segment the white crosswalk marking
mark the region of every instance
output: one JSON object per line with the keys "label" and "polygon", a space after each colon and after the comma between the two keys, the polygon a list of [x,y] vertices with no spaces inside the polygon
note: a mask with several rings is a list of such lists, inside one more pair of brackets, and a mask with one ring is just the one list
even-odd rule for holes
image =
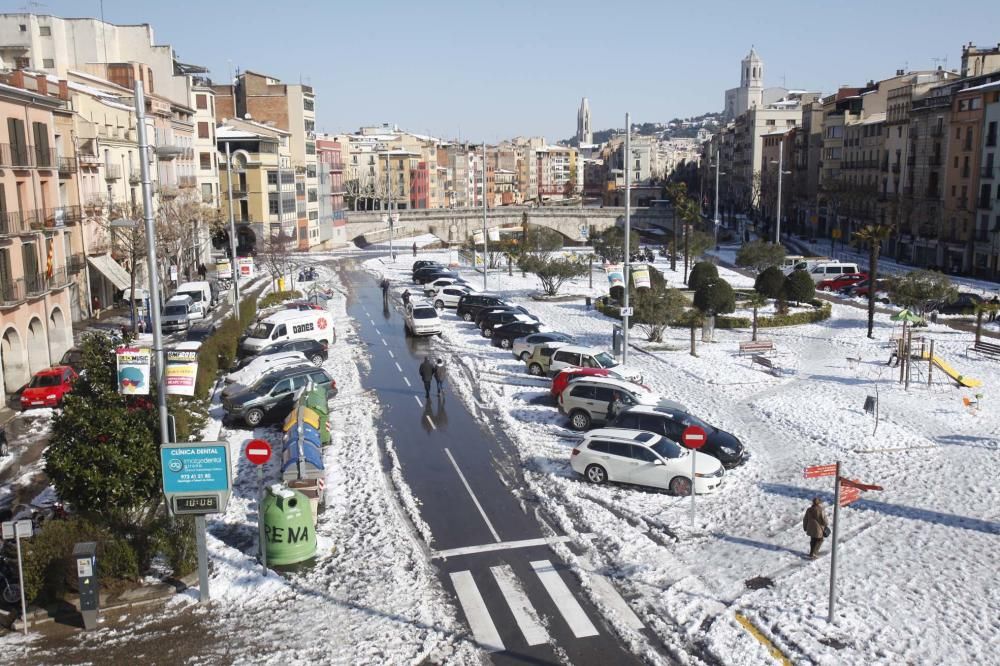
{"label": "white crosswalk marking", "polygon": [[578,638],[599,635],[597,630],[586,615],[584,611],[549,560],[541,560],[530,563],[540,580],[574,635]]}
{"label": "white crosswalk marking", "polygon": [[477,643],[488,652],[496,652],[505,650],[503,643],[486,607],[485,603],[475,583],[470,571],[459,571],[450,574],[459,601]]}
{"label": "white crosswalk marking", "polygon": [[547,632],[509,565],[491,566],[491,571],[513,615],[518,626],[522,632],[528,645],[533,646],[548,642],[549,637]]}

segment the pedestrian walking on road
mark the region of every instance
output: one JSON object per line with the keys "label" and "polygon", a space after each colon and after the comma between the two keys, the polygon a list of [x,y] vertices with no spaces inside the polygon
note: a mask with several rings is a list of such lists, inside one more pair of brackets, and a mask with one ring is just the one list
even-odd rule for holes
{"label": "pedestrian walking on road", "polygon": [[388,279],[383,278],[380,283],[381,290],[382,290],[383,301],[387,302],[388,298],[388,294],[390,283]]}
{"label": "pedestrian walking on road", "polygon": [[434,372],[437,388],[437,393],[440,397],[442,390],[447,374],[447,372],[444,360],[439,358],[436,362]]}
{"label": "pedestrian walking on road", "polygon": [[404,306],[409,305],[411,295],[409,290],[407,288],[401,295]]}
{"label": "pedestrian walking on road", "polygon": [[200,263],[198,267],[198,273],[201,280],[204,281],[207,275],[207,268],[204,263]]}
{"label": "pedestrian walking on road", "polygon": [[413,256],[416,257],[417,255],[417,244],[414,242],[412,246],[412,248]]}
{"label": "pedestrian walking on road", "polygon": [[425,356],[424,360],[419,367],[419,371],[425,390],[425,396],[429,399],[432,379],[435,375],[435,366],[430,359],[429,356]]}
{"label": "pedestrian walking on road", "polygon": [[992,299],[989,300],[989,304],[992,308],[989,313],[988,318],[989,322],[995,322],[998,316],[998,308],[1000,308],[1000,298],[998,295],[994,295]]}
{"label": "pedestrian walking on road", "polygon": [[830,532],[820,497],[815,497],[812,501],[811,505],[806,511],[803,520],[803,528],[810,538],[810,551],[809,555],[810,559],[817,559],[820,549],[825,538]]}

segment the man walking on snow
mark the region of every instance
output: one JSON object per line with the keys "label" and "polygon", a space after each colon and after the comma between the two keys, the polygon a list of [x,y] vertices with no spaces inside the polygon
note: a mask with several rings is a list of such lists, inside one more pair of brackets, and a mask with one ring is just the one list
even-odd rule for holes
{"label": "man walking on snow", "polygon": [[430,395],[431,382],[435,375],[435,366],[427,355],[419,367],[419,371],[425,390],[425,395],[428,399]]}
{"label": "man walking on snow", "polygon": [[819,497],[814,497],[812,504],[806,511],[803,520],[803,526],[804,530],[810,537],[810,551],[809,555],[810,559],[817,559],[820,549],[828,531],[828,523]]}
{"label": "man walking on snow", "polygon": [[436,363],[434,374],[437,386],[437,394],[440,396],[442,392],[442,387],[447,375],[447,371],[445,365],[444,360],[439,358]]}

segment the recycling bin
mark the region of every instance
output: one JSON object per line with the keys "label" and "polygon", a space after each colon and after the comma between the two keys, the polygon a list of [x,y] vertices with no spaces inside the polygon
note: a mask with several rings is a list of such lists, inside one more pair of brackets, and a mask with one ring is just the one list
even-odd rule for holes
{"label": "recycling bin", "polygon": [[314,520],[314,524],[318,519],[318,515],[321,511],[323,507],[323,497],[324,485],[322,479],[302,479],[287,481],[287,486],[301,493],[307,497],[310,503],[312,513]]}
{"label": "recycling bin", "polygon": [[276,484],[268,487],[262,505],[267,563],[271,565],[278,566],[295,564],[314,557],[317,547],[312,508],[309,499],[302,493]]}

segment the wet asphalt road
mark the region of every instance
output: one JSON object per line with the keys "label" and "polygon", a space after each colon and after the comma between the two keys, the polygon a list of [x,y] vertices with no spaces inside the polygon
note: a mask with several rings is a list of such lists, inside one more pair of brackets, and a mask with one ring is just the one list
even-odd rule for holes
{"label": "wet asphalt road", "polygon": [[[458,609],[458,615],[470,625],[470,635],[488,650],[496,664],[624,664],[640,662],[621,645],[555,552],[543,539],[548,534],[505,484],[499,466],[508,459],[499,437],[479,423],[448,386],[439,398],[434,387],[428,401],[417,368],[425,356],[449,358],[450,354],[437,338],[407,338],[398,301],[384,307],[377,281],[361,270],[349,269],[342,274],[351,294],[348,311],[357,323],[358,335],[370,354],[371,371],[361,379],[364,387],[377,392],[382,408],[381,435],[392,442],[405,480],[418,501],[420,517],[428,525],[433,560]],[[450,316],[444,316],[444,326],[469,326]],[[526,548],[512,545],[511,541],[539,540]]]}

